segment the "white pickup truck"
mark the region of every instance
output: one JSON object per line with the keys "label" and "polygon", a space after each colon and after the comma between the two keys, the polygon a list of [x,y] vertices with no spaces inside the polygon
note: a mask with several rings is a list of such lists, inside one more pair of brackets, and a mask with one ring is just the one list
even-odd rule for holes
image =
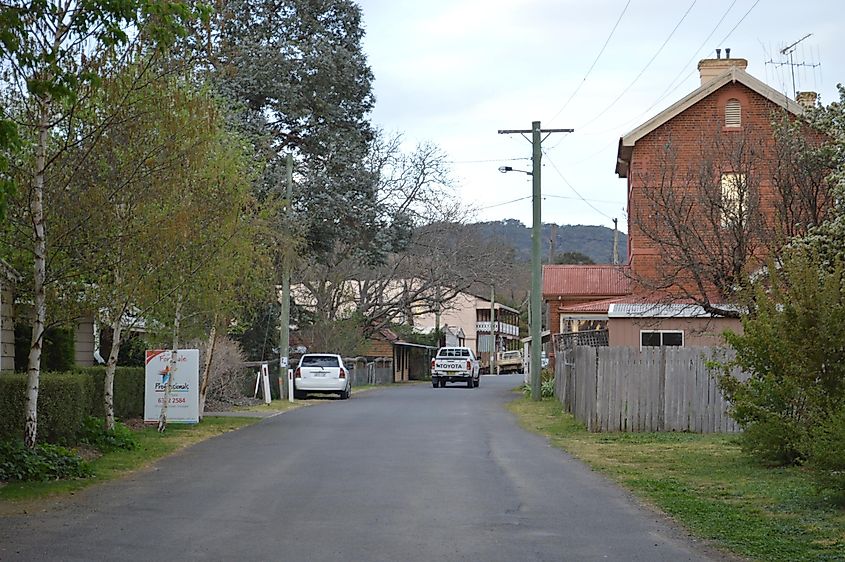
{"label": "white pickup truck", "polygon": [[431,360],[431,379],[433,388],[444,388],[447,382],[463,382],[470,388],[478,387],[480,382],[479,369],[479,363],[471,349],[466,347],[443,347],[438,350],[436,357]]}

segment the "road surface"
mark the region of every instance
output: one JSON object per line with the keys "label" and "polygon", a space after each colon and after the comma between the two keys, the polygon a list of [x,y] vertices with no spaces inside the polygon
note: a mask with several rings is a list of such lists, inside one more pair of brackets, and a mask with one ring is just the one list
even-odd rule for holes
{"label": "road surface", "polygon": [[652,561],[711,560],[714,555],[604,479],[537,436],[521,429],[505,407],[522,375],[483,376],[478,390],[455,386],[435,390],[427,384],[396,386],[359,394],[347,401],[311,400],[313,406],[290,411],[241,430],[213,438],[157,463],[152,469],[81,492],[51,512],[0,518],[0,560],[145,560],[424,561],[633,560]]}

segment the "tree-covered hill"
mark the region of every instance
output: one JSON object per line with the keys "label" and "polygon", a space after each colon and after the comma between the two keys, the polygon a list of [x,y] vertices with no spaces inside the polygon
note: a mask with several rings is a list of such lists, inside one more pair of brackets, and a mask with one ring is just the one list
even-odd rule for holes
{"label": "tree-covered hill", "polygon": [[[549,263],[550,243],[554,237],[554,252],[555,256],[568,252],[579,252],[588,256],[596,263],[611,263],[613,252],[613,230],[604,226],[586,225],[561,225],[545,223],[542,230],[542,253],[544,263]],[[514,219],[507,219],[500,221],[474,223],[470,227],[478,229],[484,237],[497,238],[514,248],[517,260],[530,260],[531,252],[531,228]],[[619,231],[618,240],[618,251],[620,263],[625,261],[627,250],[627,235]]]}

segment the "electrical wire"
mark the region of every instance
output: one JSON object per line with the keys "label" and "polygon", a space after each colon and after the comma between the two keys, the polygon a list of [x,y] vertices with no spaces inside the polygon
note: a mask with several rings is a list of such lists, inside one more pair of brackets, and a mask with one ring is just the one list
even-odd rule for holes
{"label": "electrical wire", "polygon": [[599,214],[612,221],[614,217],[611,217],[596,207],[579,193],[575,188],[565,177],[545,151],[542,152],[553,168],[565,183],[577,196],[582,201]]}
{"label": "electrical wire", "polygon": [[686,18],[698,0],[693,0],[678,22],[663,42],[659,48],[644,67],[640,71],[636,76],[611,103],[607,106],[591,119],[575,129],[582,129],[588,126],[600,118],[616,104],[635,84],[656,59],[674,35],[677,30]]}
{"label": "electrical wire", "polygon": [[604,52],[615,32],[618,26],[626,12],[632,0],[628,0],[605,41],[599,52],[579,84],[555,115],[548,122],[553,122],[564,110],[580,90],[595,67],[598,61]]}
{"label": "electrical wire", "polygon": [[[755,1],[744,14],[718,44],[722,44],[729,38],[755,7],[759,4],[760,0],[755,0]],[[675,91],[691,77],[697,70],[696,68],[692,68],[688,73],[678,84],[665,94],[667,96],[671,94]]]}
{"label": "electrical wire", "polygon": [[[594,134],[603,134],[615,131],[631,123],[636,121],[649,112],[679,86],[684,83],[690,74],[689,69],[691,64],[710,39],[721,25],[738,0],[733,0],[726,10],[723,13],[719,20],[709,33],[697,48],[692,55],[684,64],[681,69],[677,74],[669,83],[666,88],[660,95],[651,105],[636,116],[630,119],[621,125],[606,129]],[[676,85],[677,80],[686,72],[689,73]]]}
{"label": "electrical wire", "polygon": [[520,198],[498,203],[491,205],[479,208],[476,210],[484,210],[502,206],[525,200],[533,198],[530,196],[525,196]]}
{"label": "electrical wire", "polygon": [[473,160],[462,160],[446,161],[445,164],[464,164],[487,163],[499,162],[512,161],[520,161],[531,160],[531,157],[521,157],[517,158],[501,158],[495,159]]}

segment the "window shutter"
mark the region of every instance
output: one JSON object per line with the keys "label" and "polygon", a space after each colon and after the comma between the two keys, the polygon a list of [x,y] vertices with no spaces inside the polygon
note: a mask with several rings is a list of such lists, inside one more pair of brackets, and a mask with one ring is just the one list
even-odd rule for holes
{"label": "window shutter", "polygon": [[725,110],[725,127],[741,127],[741,103],[736,99],[731,99],[726,103]]}

